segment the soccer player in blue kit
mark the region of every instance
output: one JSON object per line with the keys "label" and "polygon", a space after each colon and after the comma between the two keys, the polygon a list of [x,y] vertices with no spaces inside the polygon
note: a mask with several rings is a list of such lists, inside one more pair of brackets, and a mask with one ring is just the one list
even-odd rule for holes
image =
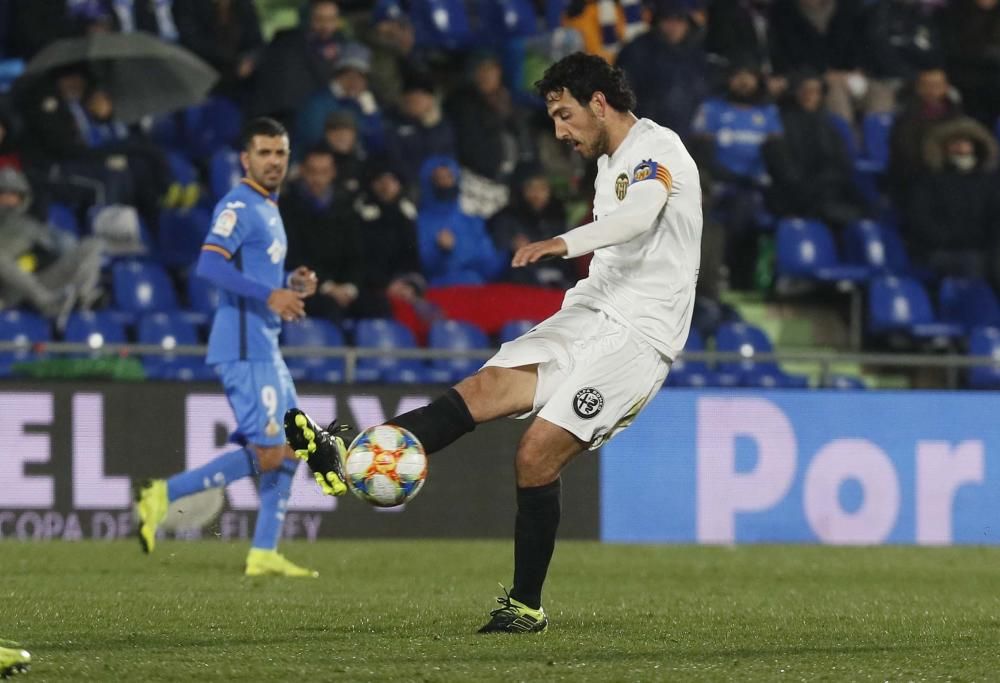
{"label": "soccer player in blue kit", "polygon": [[259,476],[260,509],[244,573],[250,576],[316,577],[318,573],[293,564],[276,551],[298,461],[285,443],[283,415],[298,403],[293,382],[277,345],[282,320],[293,321],[305,316],[304,299],[316,292],[316,274],[304,267],[285,273],[286,235],[276,201],[278,191],[286,175],[289,161],[289,138],[283,126],[270,118],[251,120],[244,130],[241,161],[246,174],[241,183],[219,201],[196,268],[197,275],[210,281],[222,291],[210,334],[206,361],[217,369],[239,426],[232,440],[241,446],[196,469],[142,484],[137,495],[138,536],[146,554],[154,551],[157,530],[171,502],[209,488],[220,487],[247,476]]}

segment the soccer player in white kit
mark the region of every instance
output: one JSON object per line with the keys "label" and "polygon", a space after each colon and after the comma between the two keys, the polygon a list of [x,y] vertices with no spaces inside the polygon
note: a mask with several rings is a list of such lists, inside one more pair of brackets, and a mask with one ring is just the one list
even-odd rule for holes
{"label": "soccer player in white kit", "polygon": [[[593,252],[589,275],[567,292],[561,310],[522,336],[506,344],[479,370],[427,406],[388,421],[415,434],[429,454],[442,449],[481,423],[505,416],[534,417],[519,445],[515,456],[518,510],[515,522],[515,564],[513,584],[480,632],[544,632],[549,623],[541,604],[542,588],[553,551],[560,514],[560,472],[576,455],[597,448],[631,423],[661,387],[674,357],[684,346],[690,327],[699,267],[702,224],[700,180],[696,165],[675,132],[631,114],[636,101],[622,71],[596,56],[576,52],[551,66],[536,86],[554,123],[556,136],[599,165],[595,183],[594,220],[559,237],[529,244],[516,251],[511,264],[518,268],[545,258],[571,258]],[[321,485],[335,475],[322,459],[337,456],[330,443],[343,450],[343,442],[295,410],[286,416],[286,432],[294,449],[308,459]]]}

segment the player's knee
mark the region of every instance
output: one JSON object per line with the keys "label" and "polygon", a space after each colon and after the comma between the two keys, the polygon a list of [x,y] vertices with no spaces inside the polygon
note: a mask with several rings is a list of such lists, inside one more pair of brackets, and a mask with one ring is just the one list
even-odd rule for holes
{"label": "player's knee", "polygon": [[256,446],[255,449],[259,466],[261,471],[269,471],[277,469],[281,464],[286,455],[287,448],[284,444],[279,446]]}
{"label": "player's knee", "polygon": [[543,448],[538,447],[534,440],[526,439],[520,444],[515,461],[517,483],[519,487],[532,487],[543,486],[552,482],[560,476],[561,466],[558,460],[550,457]]}

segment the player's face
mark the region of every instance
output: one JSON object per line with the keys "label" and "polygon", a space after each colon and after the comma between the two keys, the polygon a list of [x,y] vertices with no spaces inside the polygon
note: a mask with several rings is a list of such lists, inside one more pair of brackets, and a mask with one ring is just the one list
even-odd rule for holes
{"label": "player's face", "polygon": [[279,189],[287,174],[289,159],[289,141],[287,136],[269,136],[259,135],[253,137],[247,150],[241,154],[241,160],[249,178],[270,192],[274,192]]}
{"label": "player's face", "polygon": [[549,116],[554,120],[556,138],[572,145],[574,149],[587,159],[595,159],[608,151],[609,137],[605,124],[596,114],[592,103],[583,105],[565,89],[560,91],[548,93],[546,97],[546,104]]}

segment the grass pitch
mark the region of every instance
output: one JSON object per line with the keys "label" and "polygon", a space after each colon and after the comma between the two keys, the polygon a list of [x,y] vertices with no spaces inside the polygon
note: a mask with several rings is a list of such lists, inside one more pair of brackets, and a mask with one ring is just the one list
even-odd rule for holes
{"label": "grass pitch", "polygon": [[818,681],[998,680],[1000,670],[1000,548],[647,547],[564,542],[558,546],[544,602],[552,622],[548,633],[536,636],[477,636],[474,632],[487,618],[498,581],[510,581],[510,542],[364,541],[283,544],[289,558],[321,570],[320,580],[246,579],[241,574],[246,544],[213,542],[163,542],[152,557],[141,556],[136,543],[20,543],[0,541],[0,638],[18,639],[36,658],[29,681],[436,681]]}

